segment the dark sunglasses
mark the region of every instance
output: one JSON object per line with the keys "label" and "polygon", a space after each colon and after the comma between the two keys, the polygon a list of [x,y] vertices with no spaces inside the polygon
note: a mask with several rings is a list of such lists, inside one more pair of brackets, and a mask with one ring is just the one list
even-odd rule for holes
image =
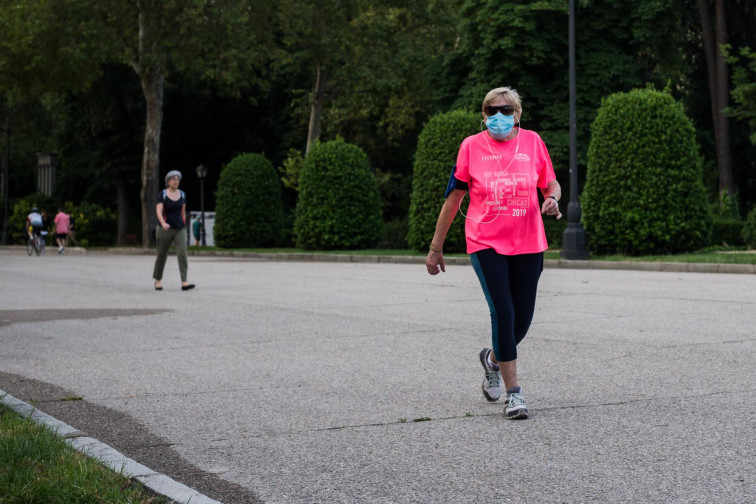
{"label": "dark sunglasses", "polygon": [[485,106],[485,113],[487,117],[491,117],[500,112],[505,116],[510,116],[514,114],[515,110],[514,106],[510,105],[504,105],[500,106]]}

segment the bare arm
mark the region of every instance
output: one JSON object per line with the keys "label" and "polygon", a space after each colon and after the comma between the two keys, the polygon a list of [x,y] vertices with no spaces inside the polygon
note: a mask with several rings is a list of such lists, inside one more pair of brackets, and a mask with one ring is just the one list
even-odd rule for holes
{"label": "bare arm", "polygon": [[426,267],[429,274],[436,275],[440,271],[445,272],[445,266],[443,258],[443,244],[449,229],[455,217],[461,201],[467,191],[460,189],[453,189],[445,201],[439,214],[434,235],[430,245],[430,250],[426,259]]}
{"label": "bare arm", "polygon": [[541,213],[552,216],[556,216],[556,219],[560,219],[562,215],[559,209],[558,201],[561,197],[561,187],[555,178],[554,180],[550,181],[545,189],[540,189],[544,197],[544,201],[541,208]]}

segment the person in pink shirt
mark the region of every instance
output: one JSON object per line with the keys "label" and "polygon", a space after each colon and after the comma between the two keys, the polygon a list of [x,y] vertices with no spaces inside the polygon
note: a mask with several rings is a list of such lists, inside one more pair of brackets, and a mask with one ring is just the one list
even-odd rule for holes
{"label": "person in pink shirt", "polygon": [[[519,127],[522,110],[521,100],[517,91],[507,86],[490,90],[483,100],[482,113],[487,129],[463,140],[452,173],[426,261],[427,272],[432,275],[445,271],[443,244],[450,226],[458,211],[464,215],[467,250],[490,309],[492,330],[492,348],[485,348],[478,354],[485,373],[482,390],[487,401],[497,401],[501,396],[503,379],[507,395],[504,412],[507,419],[523,419],[528,417],[528,412],[517,377],[517,346],[527,333],[533,317],[538,283],[543,267],[543,252],[548,248],[543,221],[543,215],[561,217],[558,202],[562,194],[546,146],[538,133]],[[469,193],[469,204],[465,213],[462,209],[462,199]],[[544,201],[539,201],[539,189]]]}
{"label": "person in pink shirt", "polygon": [[58,208],[58,212],[54,220],[56,231],[56,240],[59,246],[58,254],[64,253],[67,242],[67,238],[69,226],[69,216],[64,212],[62,208]]}

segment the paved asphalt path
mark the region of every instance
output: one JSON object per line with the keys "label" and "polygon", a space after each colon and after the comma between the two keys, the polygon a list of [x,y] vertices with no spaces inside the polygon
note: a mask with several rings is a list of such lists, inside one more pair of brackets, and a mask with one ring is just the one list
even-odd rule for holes
{"label": "paved asphalt path", "polygon": [[483,376],[477,352],[490,344],[490,321],[482,293],[470,265],[450,265],[445,273],[431,278],[422,265],[254,260],[217,257],[191,257],[189,275],[197,290],[181,292],[175,258],[169,257],[162,293],[152,290],[153,256],[98,254],[33,257],[8,249],[0,251],[0,389],[112,446],[134,460],[226,504],[245,503],[627,503],[756,503],[756,275],[546,268],[542,274],[534,323],[520,348],[519,373],[531,416],[528,421],[506,421],[500,403],[488,404],[479,391]]}

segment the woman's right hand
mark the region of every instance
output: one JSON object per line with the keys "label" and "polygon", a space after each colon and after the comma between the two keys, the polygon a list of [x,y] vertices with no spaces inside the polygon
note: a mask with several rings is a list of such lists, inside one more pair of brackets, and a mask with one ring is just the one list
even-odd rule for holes
{"label": "woman's right hand", "polygon": [[429,274],[434,275],[438,274],[440,271],[445,273],[445,266],[443,256],[443,251],[438,251],[430,250],[426,258],[426,267]]}
{"label": "woman's right hand", "polygon": [[161,222],[161,226],[164,230],[168,230],[170,229],[170,225],[166,222],[162,223]]}

